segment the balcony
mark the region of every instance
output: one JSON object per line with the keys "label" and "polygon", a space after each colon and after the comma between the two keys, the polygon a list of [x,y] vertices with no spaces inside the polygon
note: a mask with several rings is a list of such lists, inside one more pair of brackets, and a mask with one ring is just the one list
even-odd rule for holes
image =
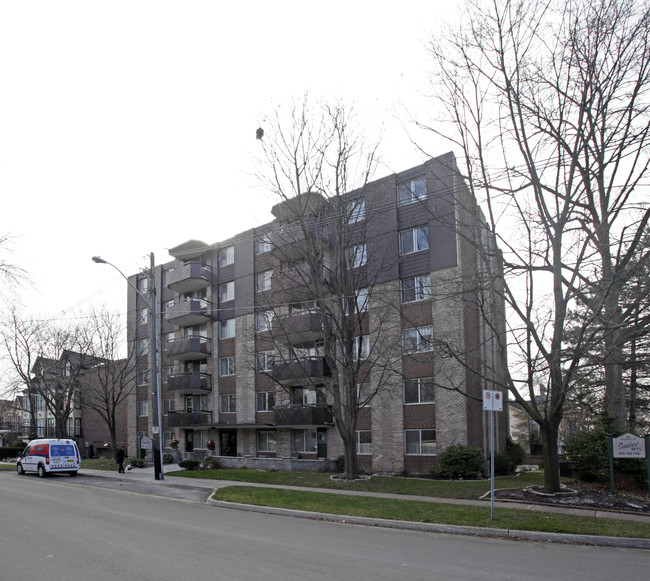
{"label": "balcony", "polygon": [[210,285],[212,278],[212,270],[198,261],[192,261],[183,264],[167,274],[167,285],[169,289],[179,293],[187,293],[192,292],[206,288]]}
{"label": "balcony", "polygon": [[280,427],[307,426],[319,426],[332,425],[333,421],[332,413],[328,407],[319,405],[295,405],[291,406],[274,408],[275,420],[275,426]]}
{"label": "balcony", "polygon": [[322,315],[318,312],[302,312],[276,317],[273,319],[271,332],[275,340],[290,344],[312,343],[322,338],[323,334],[322,325]]}
{"label": "balcony", "polygon": [[176,338],[168,343],[167,356],[173,359],[182,361],[202,359],[211,356],[211,342],[209,338],[198,335],[192,335]]}
{"label": "balcony", "polygon": [[206,427],[212,425],[212,412],[207,410],[203,410],[199,411],[176,411],[170,412],[167,416],[167,424],[169,428],[192,428],[200,426]]}
{"label": "balcony", "polygon": [[272,376],[274,380],[282,384],[288,384],[307,381],[321,383],[331,376],[331,372],[324,358],[322,357],[311,357],[285,363],[277,363],[272,366]]}
{"label": "balcony", "polygon": [[191,326],[198,325],[211,320],[212,312],[212,306],[210,302],[205,299],[190,297],[176,302],[167,313],[168,322],[177,326]]}
{"label": "balcony", "polygon": [[271,233],[270,238],[272,249],[272,255],[282,260],[294,261],[307,255],[311,255],[315,252],[320,253],[328,247],[328,229],[319,221],[312,220],[305,222],[297,222],[284,225],[281,230],[277,230]]}
{"label": "balcony", "polygon": [[167,384],[167,388],[169,392],[187,394],[205,392],[211,391],[212,387],[212,375],[198,372],[188,372],[168,375]]}
{"label": "balcony", "polygon": [[276,270],[273,275],[271,281],[271,290],[274,302],[304,302],[312,299],[318,294],[316,284],[327,284],[327,278],[324,267],[319,268],[314,272],[307,264],[302,264],[301,266],[291,267],[284,270]]}

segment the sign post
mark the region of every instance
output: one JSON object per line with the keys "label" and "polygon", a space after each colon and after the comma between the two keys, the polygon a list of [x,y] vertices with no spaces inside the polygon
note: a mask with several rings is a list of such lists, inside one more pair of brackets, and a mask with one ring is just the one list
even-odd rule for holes
{"label": "sign post", "polygon": [[494,412],[501,412],[503,409],[503,401],[501,392],[493,390],[483,390],[483,409],[490,412],[490,468],[491,490],[491,520],[494,520],[494,440],[495,436],[494,431]]}

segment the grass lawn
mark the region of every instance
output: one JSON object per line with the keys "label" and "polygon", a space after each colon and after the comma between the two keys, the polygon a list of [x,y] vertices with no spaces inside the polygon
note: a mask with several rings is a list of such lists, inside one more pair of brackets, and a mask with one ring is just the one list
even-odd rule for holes
{"label": "grass lawn", "polygon": [[484,507],[432,503],[424,501],[397,500],[279,489],[241,486],[233,486],[218,490],[211,498],[232,502],[353,516],[466,526],[573,534],[645,538],[650,538],[650,524],[627,521],[568,515],[499,508],[495,512],[495,520],[491,520],[489,503]]}
{"label": "grass lawn", "polygon": [[104,470],[108,471],[112,471],[117,470],[117,465],[113,459],[81,459],[81,469]]}

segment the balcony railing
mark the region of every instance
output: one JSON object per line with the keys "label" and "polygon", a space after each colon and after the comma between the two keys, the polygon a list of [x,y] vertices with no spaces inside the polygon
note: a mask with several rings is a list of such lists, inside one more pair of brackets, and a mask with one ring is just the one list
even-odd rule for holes
{"label": "balcony railing", "polygon": [[210,268],[198,261],[192,261],[183,264],[167,274],[167,284],[168,288],[176,292],[183,293],[187,293],[206,288],[210,285],[212,278],[212,272]]}
{"label": "balcony railing", "polygon": [[179,326],[192,326],[204,323],[210,321],[212,316],[212,304],[205,299],[190,297],[183,300],[175,301],[174,304],[167,313],[169,323]]}
{"label": "balcony railing", "polygon": [[313,382],[323,382],[332,375],[328,365],[323,357],[310,357],[284,363],[277,363],[272,365],[272,376],[274,380],[283,383],[292,383],[300,381],[309,380]]}
{"label": "balcony railing", "polygon": [[309,343],[322,339],[323,332],[322,321],[322,315],[318,312],[301,312],[275,317],[272,323],[272,334],[275,340],[291,344]]}
{"label": "balcony railing", "polygon": [[306,406],[300,405],[291,405],[293,406],[279,407],[274,408],[275,425],[279,427],[302,426],[318,426],[331,425],[333,421],[332,413],[328,407],[320,405],[310,405]]}
{"label": "balcony railing", "polygon": [[188,427],[207,426],[212,424],[212,412],[207,410],[202,410],[200,411],[176,411],[170,412],[167,416],[167,424],[169,428],[176,427],[181,428]]}
{"label": "balcony railing", "polygon": [[193,360],[206,358],[211,355],[211,342],[209,338],[198,335],[192,335],[175,338],[168,343],[167,353],[168,357],[178,360]]}
{"label": "balcony railing", "polygon": [[316,284],[320,282],[322,284],[327,284],[327,274],[324,267],[313,269],[304,263],[303,265],[288,268],[285,270],[276,270],[273,274],[271,281],[271,292],[275,301],[284,302],[304,302],[315,298],[317,291]]}
{"label": "balcony railing", "polygon": [[212,387],[212,375],[198,372],[188,372],[169,375],[167,379],[167,388],[169,392],[180,393],[185,393],[185,394],[211,391]]}

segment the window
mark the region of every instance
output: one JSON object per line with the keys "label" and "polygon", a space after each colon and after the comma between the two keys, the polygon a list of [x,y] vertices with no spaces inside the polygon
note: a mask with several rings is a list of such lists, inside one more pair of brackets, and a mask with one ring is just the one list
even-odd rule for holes
{"label": "window", "polygon": [[295,387],[293,390],[293,401],[294,405],[310,405],[325,404],[325,396],[323,390],[321,389],[310,387]]}
{"label": "window", "polygon": [[272,326],[272,322],[275,316],[275,312],[272,310],[266,310],[268,311],[258,312],[255,314],[255,318],[256,332],[270,331]]}
{"label": "window", "polygon": [[277,446],[276,433],[273,431],[258,431],[258,452],[276,452]]}
{"label": "window", "polygon": [[235,296],[235,286],[234,281],[230,281],[219,285],[219,299],[221,303],[229,301],[234,300]]}
{"label": "window", "polygon": [[358,407],[361,408],[370,406],[370,402],[374,393],[371,388],[369,383],[358,383],[356,387],[357,387],[357,397]]}
{"label": "window", "polygon": [[219,339],[225,339],[235,337],[235,319],[227,319],[229,320],[219,321]]}
{"label": "window", "polygon": [[266,234],[256,240],[255,246],[255,250],[256,254],[260,254],[268,252],[271,250],[271,243],[270,238],[268,234]]}
{"label": "window", "polygon": [[274,392],[256,392],[256,411],[259,412],[269,411],[272,410],[275,404],[275,396]]}
{"label": "window", "polygon": [[145,339],[138,339],[136,342],[136,354],[139,355],[144,355],[148,354],[149,350],[149,344],[148,339],[144,338]]}
{"label": "window", "polygon": [[223,357],[219,359],[219,376],[226,376],[235,375],[235,356],[229,356],[227,357]]}
{"label": "window", "polygon": [[434,391],[433,378],[428,378],[408,379],[404,381],[404,404],[432,403],[435,401],[434,396]]}
{"label": "window", "polygon": [[171,445],[172,435],[172,433],[168,431],[164,431],[166,432],[163,432],[163,447],[168,449]]}
{"label": "window", "polygon": [[165,269],[162,272],[162,285],[163,287],[167,287],[169,274],[170,274],[176,269],[173,267],[169,267],[171,268]]}
{"label": "window", "polygon": [[74,434],[77,438],[78,437],[82,436],[82,418],[74,418]]}
{"label": "window", "polygon": [[194,449],[207,449],[207,444],[209,440],[207,430],[193,430],[192,436],[193,440],[192,439]]}
{"label": "window", "polygon": [[236,413],[236,394],[223,394],[219,396],[220,413]]}
{"label": "window", "polygon": [[185,403],[185,411],[189,413],[189,412],[208,411],[208,395],[186,395],[184,405]]}
{"label": "window", "polygon": [[233,263],[234,261],[234,246],[230,246],[228,247],[219,249],[218,254],[218,263],[219,267],[223,267]]}
{"label": "window", "polygon": [[138,292],[143,294],[147,293],[149,286],[149,277],[147,276],[142,276],[137,279],[136,286]]}
{"label": "window", "polygon": [[317,430],[309,428],[310,429],[293,429],[293,452],[313,453],[317,452]]}
{"label": "window", "polygon": [[168,350],[175,337],[175,332],[171,331],[173,332],[167,332],[162,334],[162,350],[164,351]]}
{"label": "window", "polygon": [[409,204],[426,199],[425,177],[423,176],[404,182],[398,185],[398,205],[400,206]]}
{"label": "window", "polygon": [[146,370],[139,370],[137,373],[137,385],[139,386],[146,385],[148,382],[148,371]]}
{"label": "window", "polygon": [[137,414],[139,417],[143,417],[148,416],[148,400],[140,400],[138,401],[137,402]]}
{"label": "window", "polygon": [[367,430],[361,430],[356,432],[357,439],[356,450],[357,455],[367,455],[372,454],[372,440],[371,431]]}
{"label": "window", "polygon": [[274,359],[274,353],[271,349],[267,351],[262,351],[257,353],[256,358],[256,365],[257,371],[261,372],[270,371],[272,367]]}
{"label": "window", "polygon": [[257,274],[256,277],[256,292],[262,292],[267,291],[271,289],[271,283],[273,272],[273,270],[267,270]]}
{"label": "window", "polygon": [[354,337],[353,344],[353,356],[355,360],[360,359],[364,359],[368,358],[370,345],[368,334],[360,337]]}
{"label": "window", "polygon": [[401,280],[401,299],[403,303],[425,300],[431,298],[431,279],[430,274],[427,274]]}
{"label": "window", "polygon": [[407,455],[436,455],[436,430],[405,430],[405,449]]}
{"label": "window", "polygon": [[343,309],[345,313],[352,315],[358,313],[362,313],[367,311],[368,305],[369,296],[369,292],[367,288],[363,288],[356,291],[354,296],[355,304],[348,305],[347,297],[343,297]]}
{"label": "window", "polygon": [[147,323],[148,319],[148,310],[147,308],[143,308],[138,311],[138,315],[137,320],[139,325],[143,325]]}
{"label": "window", "polygon": [[402,255],[428,249],[429,248],[428,233],[428,226],[422,226],[406,230],[399,233],[399,238],[400,254]]}
{"label": "window", "polygon": [[432,350],[432,326],[425,326],[402,330],[402,346],[404,351],[409,353],[429,351]]}
{"label": "window", "polygon": [[348,224],[356,223],[365,219],[365,200],[361,199],[358,199],[347,202],[346,207],[346,215],[348,218]]}
{"label": "window", "polygon": [[171,311],[174,305],[174,301],[172,300],[168,300],[170,301],[163,302],[162,305],[162,316],[164,319],[168,318],[169,314]]}
{"label": "window", "polygon": [[163,415],[167,415],[175,410],[175,404],[173,399],[163,399]]}
{"label": "window", "polygon": [[367,261],[367,249],[366,244],[360,244],[358,245],[354,245],[347,248],[347,259],[348,265],[352,268],[356,268],[365,265]]}

